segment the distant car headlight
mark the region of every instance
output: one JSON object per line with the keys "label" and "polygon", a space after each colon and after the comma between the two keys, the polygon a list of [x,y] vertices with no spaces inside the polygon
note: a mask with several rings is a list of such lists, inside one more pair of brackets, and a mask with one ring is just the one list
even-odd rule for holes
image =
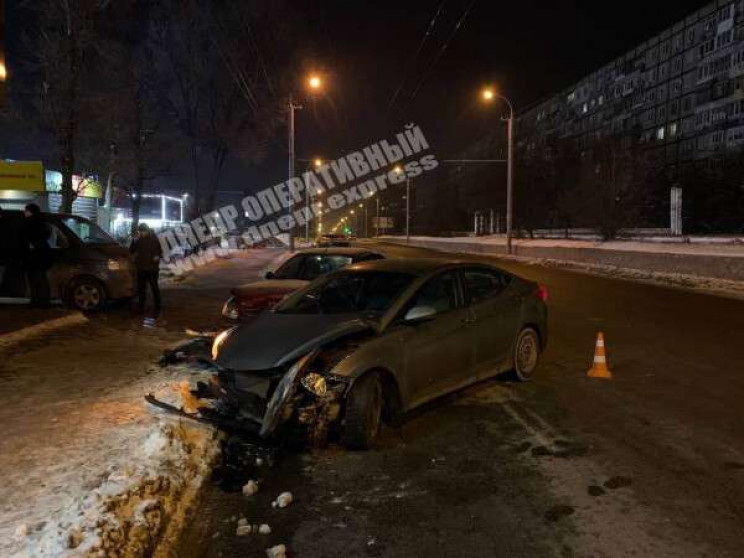
{"label": "distant car headlight", "polygon": [[129,262],[126,260],[112,259],[107,260],[107,269],[110,271],[119,271],[124,270],[129,268]]}
{"label": "distant car headlight", "polygon": [[219,351],[221,347],[224,343],[227,338],[232,331],[232,329],[228,329],[220,333],[215,339],[212,345],[211,354],[214,361],[217,357],[219,355]]}
{"label": "distant car headlight", "polygon": [[325,396],[327,392],[327,383],[324,377],[316,373],[309,373],[301,378],[301,385],[311,393],[319,397]]}
{"label": "distant car headlight", "polygon": [[222,316],[230,320],[238,320],[239,318],[238,304],[234,296],[228,299],[225,303],[222,310]]}

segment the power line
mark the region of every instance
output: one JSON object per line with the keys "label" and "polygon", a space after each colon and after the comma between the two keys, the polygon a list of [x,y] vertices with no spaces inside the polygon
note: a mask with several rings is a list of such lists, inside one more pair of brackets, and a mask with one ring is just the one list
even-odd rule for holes
{"label": "power line", "polygon": [[[420,41],[417,49],[407,65],[410,66],[415,63],[427,40],[431,34],[435,26],[439,16],[447,0],[441,0],[433,17],[430,21],[429,25],[421,41]],[[395,103],[400,92],[405,84],[408,75],[404,73],[404,75],[389,102],[387,108],[388,113]]]}
{"label": "power line", "polygon": [[469,14],[473,6],[477,0],[471,0],[470,4],[468,5],[444,44],[430,66],[425,73],[423,77],[409,98],[404,108],[408,106],[414,99],[418,92],[426,81],[436,65],[443,55],[451,42],[461,27],[463,23]]}

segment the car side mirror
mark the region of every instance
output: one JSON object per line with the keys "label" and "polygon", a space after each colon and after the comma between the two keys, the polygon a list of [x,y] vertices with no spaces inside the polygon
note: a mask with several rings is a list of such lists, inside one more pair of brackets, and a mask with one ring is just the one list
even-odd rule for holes
{"label": "car side mirror", "polygon": [[427,306],[417,306],[410,309],[406,314],[403,321],[410,324],[423,322],[431,320],[435,318],[438,312],[434,308]]}
{"label": "car side mirror", "polygon": [[270,280],[275,278],[275,273],[271,271],[267,271],[265,275],[265,279]]}

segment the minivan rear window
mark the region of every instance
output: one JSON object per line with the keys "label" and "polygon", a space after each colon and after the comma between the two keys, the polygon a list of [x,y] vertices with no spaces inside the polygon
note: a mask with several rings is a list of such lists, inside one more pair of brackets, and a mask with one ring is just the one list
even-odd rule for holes
{"label": "minivan rear window", "polygon": [[89,220],[72,216],[62,218],[63,223],[71,232],[85,244],[116,244],[115,240],[101,228],[97,225]]}

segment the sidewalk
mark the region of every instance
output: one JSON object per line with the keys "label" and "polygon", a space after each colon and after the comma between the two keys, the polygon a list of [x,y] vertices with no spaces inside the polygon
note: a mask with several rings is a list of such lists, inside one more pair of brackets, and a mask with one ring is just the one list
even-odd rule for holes
{"label": "sidewalk", "polygon": [[154,327],[146,327],[124,307],[91,315],[80,325],[49,332],[0,353],[0,423],[5,427],[0,442],[0,556],[18,558],[56,558],[94,555],[136,558],[152,555],[153,549],[179,529],[186,510],[210,472],[217,445],[212,430],[151,411],[142,398],[150,391],[170,401],[178,401],[181,383],[195,380],[194,372],[177,367],[159,368],[155,364],[163,350],[184,339],[184,329],[219,328],[222,324],[220,309],[232,285],[256,278],[278,255],[274,251],[255,251],[215,262],[194,271],[187,279],[164,289],[164,319]]}

